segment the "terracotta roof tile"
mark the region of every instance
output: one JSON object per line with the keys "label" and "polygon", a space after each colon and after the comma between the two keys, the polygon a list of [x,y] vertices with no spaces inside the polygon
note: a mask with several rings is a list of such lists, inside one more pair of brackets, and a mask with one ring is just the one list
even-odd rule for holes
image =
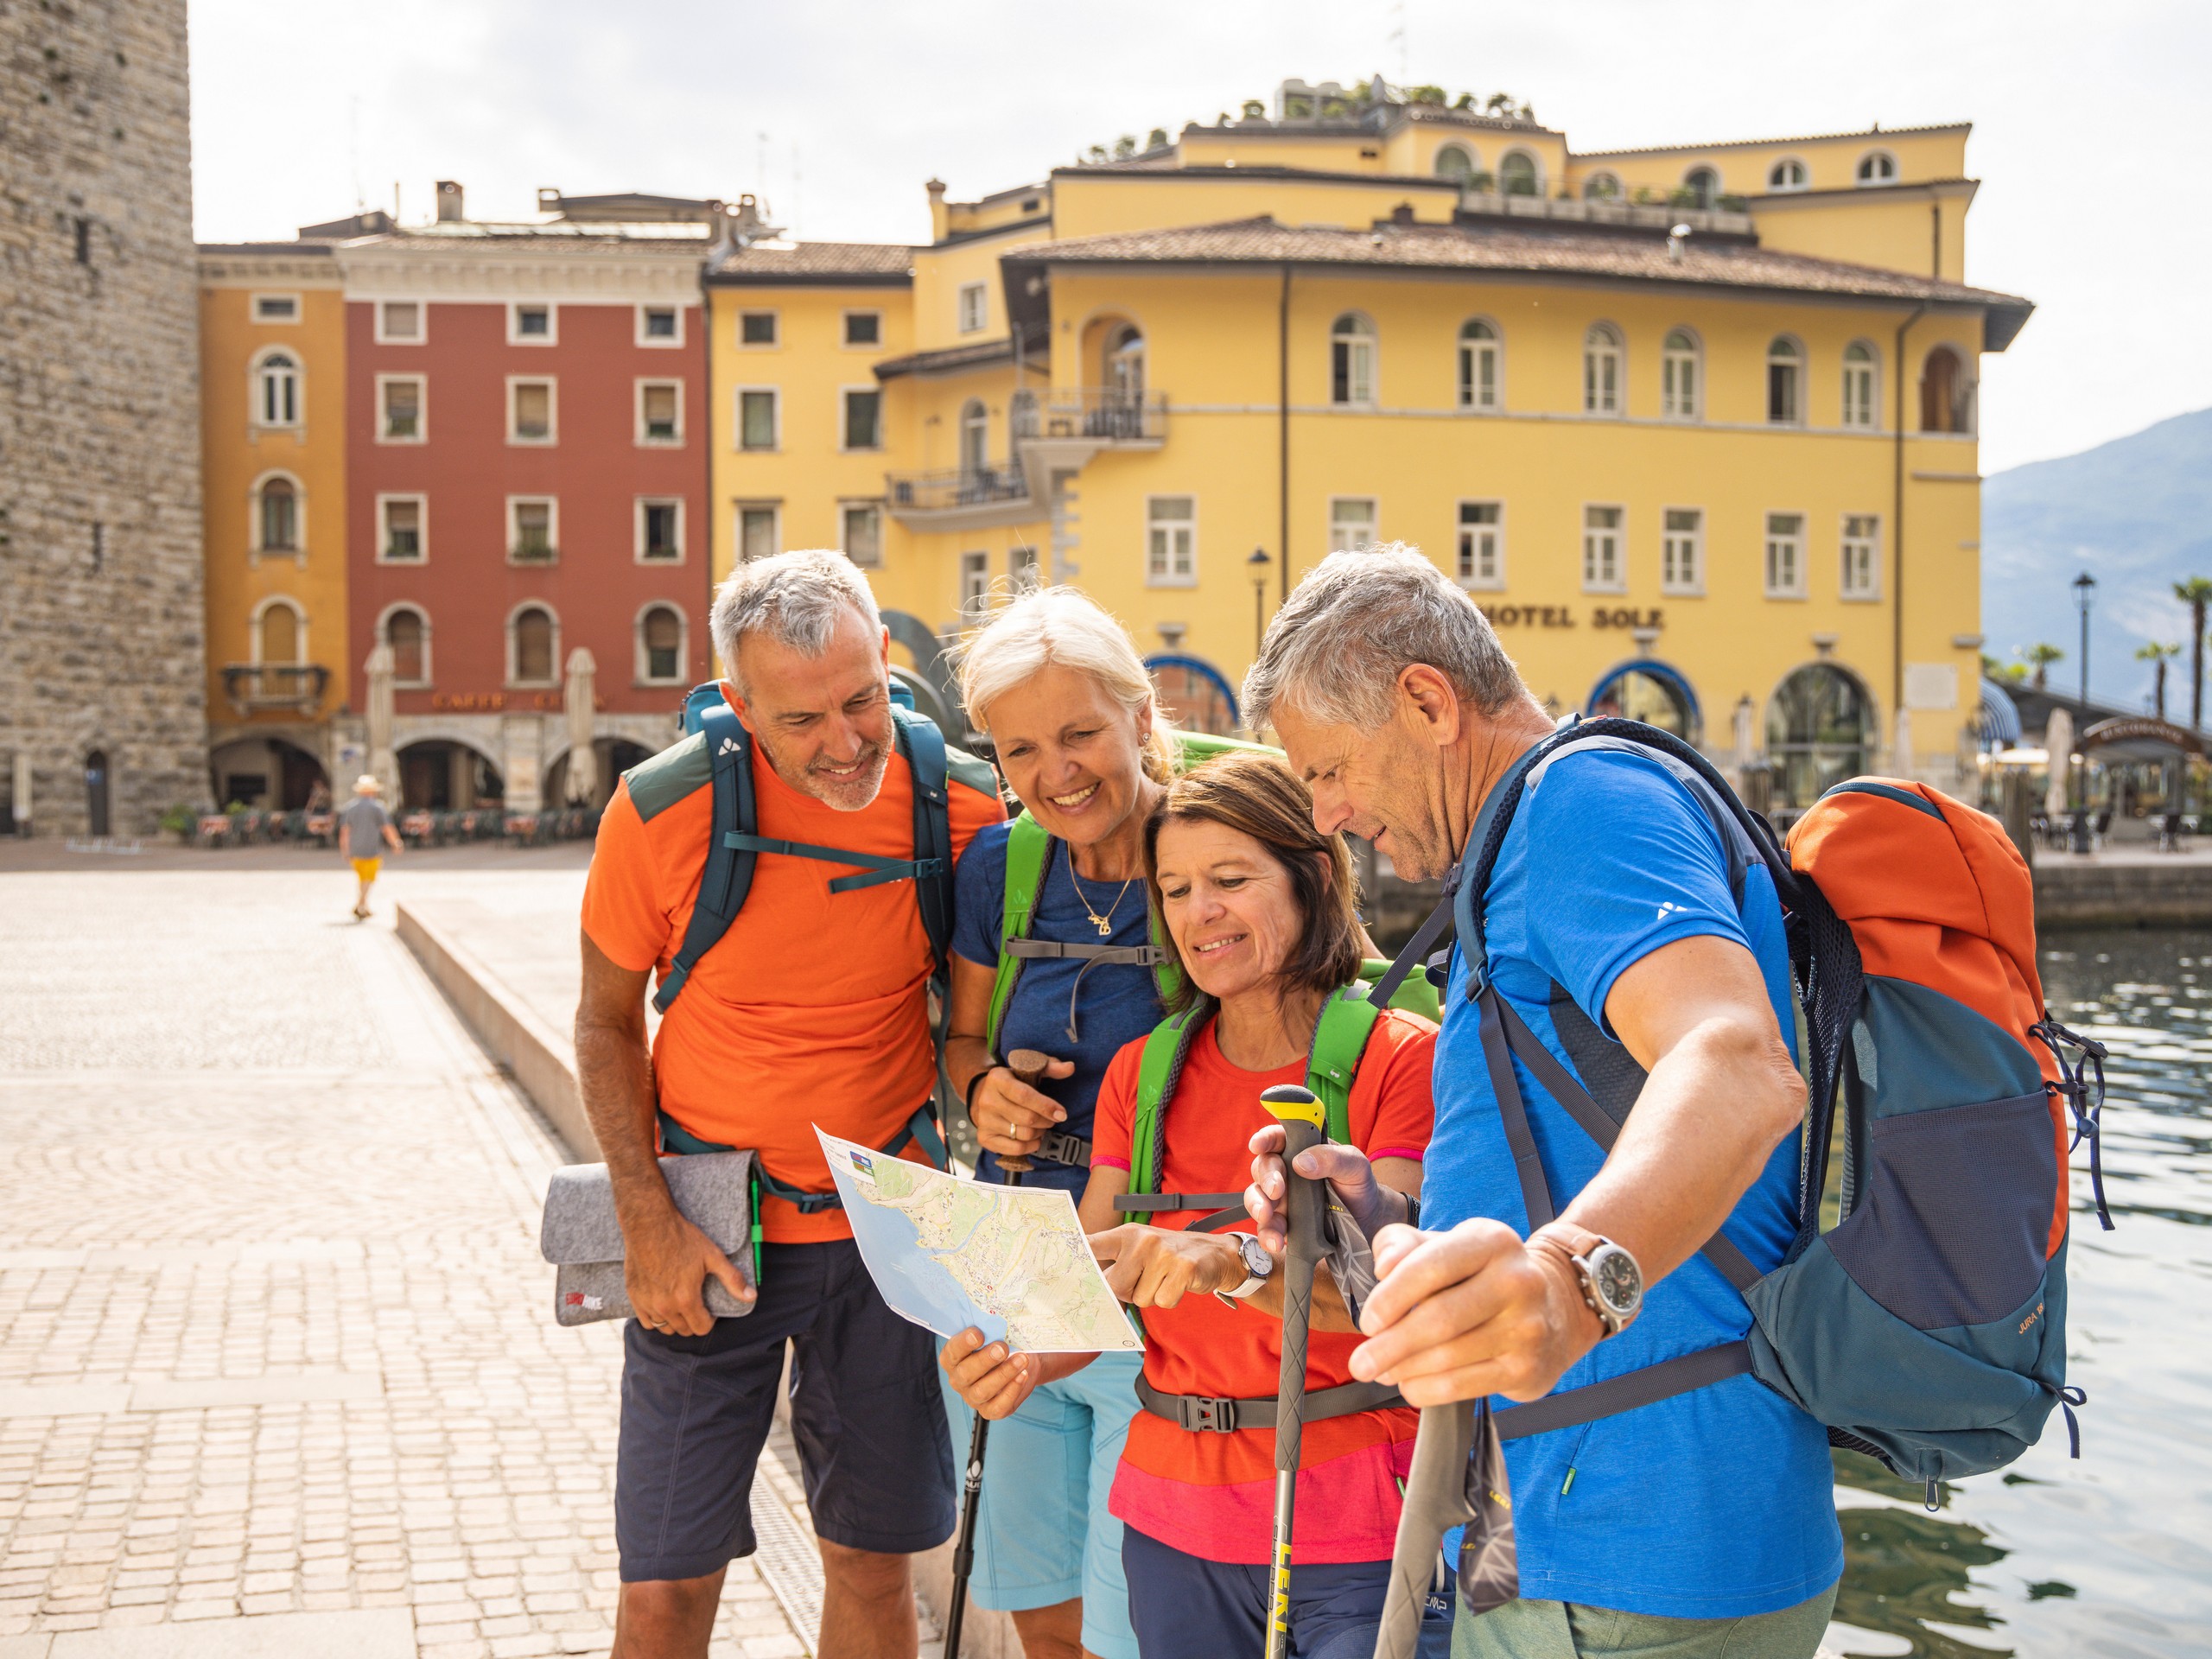
{"label": "terracotta roof tile", "polygon": [[904,244],[804,242],[783,245],[759,244],[731,251],[709,264],[705,280],[710,283],[775,285],[779,283],[903,283],[910,281],[915,251]]}

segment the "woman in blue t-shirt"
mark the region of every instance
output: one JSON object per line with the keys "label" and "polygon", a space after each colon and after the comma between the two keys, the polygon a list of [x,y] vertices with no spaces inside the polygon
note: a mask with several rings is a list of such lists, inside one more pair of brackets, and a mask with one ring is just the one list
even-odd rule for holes
{"label": "woman in blue t-shirt", "polygon": [[[1084,1192],[1095,1100],[1109,1059],[1160,1020],[1143,857],[1142,827],[1172,771],[1173,741],[1141,658],[1118,622],[1074,589],[1050,588],[1016,598],[967,641],[961,664],[962,692],[971,721],[991,737],[1001,769],[1031,824],[991,826],[975,837],[958,865],[948,1076],[964,1094],[982,1148],[978,1179],[1004,1182],[1003,1157],[1027,1159],[1024,1183]],[[1132,1413],[1141,1356],[1109,1356],[1062,1382],[1041,1387],[989,1434],[970,1592],[979,1605],[1012,1612],[1029,1659],[1074,1659],[1078,1649],[1100,1659],[1138,1659],[1121,1562],[1122,1528],[1105,1506]],[[1009,846],[1045,839],[1036,882],[1014,897],[1031,905],[1027,949],[1014,941],[1014,979],[993,1032],[993,1007],[1001,976]],[[1004,1058],[1025,1048],[1053,1057],[1038,1088],[1018,1080]],[[957,1446],[971,1427],[966,1407],[947,1389]]]}

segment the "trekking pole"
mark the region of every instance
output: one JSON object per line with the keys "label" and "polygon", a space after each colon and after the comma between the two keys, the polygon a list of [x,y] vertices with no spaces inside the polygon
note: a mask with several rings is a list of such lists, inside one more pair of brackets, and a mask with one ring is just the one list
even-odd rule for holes
{"label": "trekking pole", "polygon": [[1300,1460],[1311,1299],[1316,1263],[1323,1253],[1319,1184],[1294,1172],[1292,1163],[1300,1153],[1325,1141],[1323,1108],[1311,1090],[1287,1084],[1263,1090],[1260,1099],[1285,1129],[1285,1249],[1281,1351],[1277,1395],[1275,1456],[1276,1485],[1270,1580],[1270,1611],[1265,1649],[1266,1659],[1287,1659],[1288,1649],[1288,1600],[1296,1482]]}
{"label": "trekking pole", "polygon": [[1450,1529],[1478,1519],[1466,1495],[1467,1465],[1472,1451],[1476,1416],[1474,1402],[1460,1402],[1422,1408],[1414,1456],[1403,1496],[1385,1603],[1374,1652],[1374,1659],[1415,1659],[1428,1588],[1433,1580],[1445,1535]]}
{"label": "trekking pole", "polygon": [[[963,1487],[962,1511],[952,1557],[952,1578],[944,1624],[943,1659],[957,1659],[963,1623],[968,1586],[975,1560],[974,1540],[979,1515],[981,1487],[990,1421],[979,1411],[975,1415]],[[1045,1077],[1051,1057],[1035,1050],[1016,1049],[1008,1055],[1007,1063],[1017,1080],[1034,1089]],[[999,1162],[1009,1186],[1015,1185],[1033,1166],[1027,1156],[1001,1156]]]}

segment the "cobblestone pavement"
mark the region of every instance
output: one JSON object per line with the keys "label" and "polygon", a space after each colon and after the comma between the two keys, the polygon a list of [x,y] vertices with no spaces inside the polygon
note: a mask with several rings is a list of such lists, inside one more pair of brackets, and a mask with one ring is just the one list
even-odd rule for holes
{"label": "cobblestone pavement", "polygon": [[[620,1349],[613,1327],[556,1328],[534,1234],[544,1179],[560,1156],[540,1122],[485,1058],[389,931],[389,905],[411,881],[396,872],[370,925],[346,921],[352,887],[343,870],[104,868],[0,874],[0,1659],[275,1653],[448,1658],[607,1651],[615,1587],[611,1484]],[[714,1652],[775,1659],[807,1651],[813,1620],[800,1632],[754,1561],[733,1566]],[[804,1554],[804,1506],[781,1459],[762,1466]],[[505,869],[484,874],[486,886],[544,880],[575,891],[577,871]],[[425,887],[468,884],[460,869],[413,874]]]}

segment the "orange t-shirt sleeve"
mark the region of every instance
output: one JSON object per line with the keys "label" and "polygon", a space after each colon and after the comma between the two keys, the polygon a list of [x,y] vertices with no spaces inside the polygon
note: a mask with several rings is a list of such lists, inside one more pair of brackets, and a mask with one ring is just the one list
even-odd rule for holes
{"label": "orange t-shirt sleeve", "polygon": [[672,916],[659,891],[658,869],[647,830],[630,798],[626,782],[619,787],[603,814],[588,876],[582,912],[582,930],[602,953],[619,966],[637,973],[650,970],[669,952],[672,932]]}
{"label": "orange t-shirt sleeve", "polygon": [[1138,1039],[1123,1046],[1109,1063],[1096,1099],[1092,1142],[1092,1166],[1104,1165],[1126,1171],[1130,1168],[1132,1127],[1144,1039]]}
{"label": "orange t-shirt sleeve", "polygon": [[[1363,1083],[1369,1071],[1376,1071],[1374,1122],[1363,1148],[1370,1158],[1395,1157],[1421,1160],[1433,1130],[1433,1069],[1437,1030],[1425,1020],[1395,1011],[1384,1014],[1382,1024],[1373,1035],[1360,1080]],[[1387,1043],[1387,1049],[1377,1056],[1376,1046]]]}
{"label": "orange t-shirt sleeve", "polygon": [[984,827],[1004,821],[1006,814],[1003,803],[996,793],[984,793],[955,779],[948,787],[948,810],[953,858],[956,864],[975,836]]}

